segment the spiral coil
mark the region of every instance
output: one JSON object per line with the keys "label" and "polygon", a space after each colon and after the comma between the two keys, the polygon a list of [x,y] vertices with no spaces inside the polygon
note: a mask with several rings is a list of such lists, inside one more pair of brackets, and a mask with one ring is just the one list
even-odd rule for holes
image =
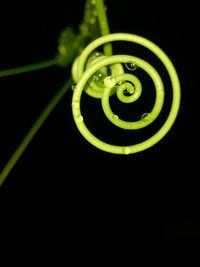
{"label": "spiral coil", "polygon": [[[165,53],[156,45],[150,41],[142,37],[132,34],[117,33],[104,36],[97,39],[91,43],[84,49],[82,53],[75,61],[72,68],[72,75],[75,82],[74,91],[72,101],[72,111],[75,122],[80,132],[91,144],[104,151],[117,154],[129,154],[139,152],[152,146],[162,139],[171,128],[178,114],[180,103],[180,85],[177,73],[171,61]],[[109,121],[118,127],[129,130],[134,130],[143,128],[149,125],[157,118],[161,111],[163,106],[165,93],[162,79],[154,67],[144,60],[134,56],[128,55],[116,55],[106,56],[99,52],[97,52],[97,48],[101,46],[115,41],[122,41],[135,43],[143,46],[155,54],[161,61],[165,67],[169,75],[171,81],[173,94],[172,101],[171,110],[163,126],[152,136],[146,140],[139,143],[127,146],[120,146],[107,143],[99,139],[90,132],[86,126],[81,111],[81,98],[83,91],[93,97],[101,99],[102,107],[105,114]],[[143,69],[151,78],[155,87],[156,97],[154,105],[152,109],[149,113],[144,113],[141,119],[133,122],[123,120],[110,109],[109,99],[111,95],[116,94],[119,100],[124,103],[133,103],[139,98],[142,93],[142,85],[140,81],[135,75],[125,72],[122,63],[130,70],[135,70],[137,67]]]}

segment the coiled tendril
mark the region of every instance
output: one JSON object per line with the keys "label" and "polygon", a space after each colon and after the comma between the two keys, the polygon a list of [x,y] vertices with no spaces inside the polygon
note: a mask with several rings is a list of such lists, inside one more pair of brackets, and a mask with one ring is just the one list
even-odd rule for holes
{"label": "coiled tendril", "polygon": [[[165,53],[156,45],[152,42],[142,37],[133,34],[117,33],[103,36],[97,39],[88,45],[81,54],[75,61],[72,68],[72,72],[73,78],[76,84],[72,100],[72,109],[75,122],[80,132],[91,144],[104,151],[117,154],[129,154],[138,152],[146,149],[152,146],[162,139],[171,128],[176,118],[179,109],[180,101],[180,86],[178,77],[175,69],[171,61]],[[107,143],[99,139],[91,133],[84,123],[84,119],[81,113],[80,103],[83,90],[90,96],[101,99],[102,107],[107,118],[115,125],[123,129],[133,130],[140,129],[149,125],[158,117],[162,109],[164,101],[164,86],[160,76],[154,67],[144,60],[134,56],[128,55],[114,55],[106,56],[99,52],[94,51],[100,46],[114,41],[121,41],[132,42],[143,46],[152,51],[163,63],[170,77],[173,95],[171,109],[169,114],[163,126],[152,136],[143,142],[127,146],[120,146]],[[131,103],[137,100],[140,96],[142,92],[142,83],[135,75],[125,72],[121,63],[125,63],[128,69],[133,70],[138,67],[144,70],[151,78],[154,84],[156,93],[156,97],[154,105],[151,111],[143,115],[141,119],[133,122],[123,120],[112,112],[109,102],[109,97],[115,93],[119,100],[125,103]]]}

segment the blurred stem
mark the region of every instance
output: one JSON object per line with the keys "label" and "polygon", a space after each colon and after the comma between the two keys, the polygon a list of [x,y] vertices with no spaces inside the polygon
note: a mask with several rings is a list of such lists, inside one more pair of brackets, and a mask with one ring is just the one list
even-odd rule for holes
{"label": "blurred stem", "polygon": [[2,185],[6,178],[17,162],[20,157],[27,147],[32,140],[35,135],[41,127],[49,115],[64,96],[68,90],[71,86],[72,82],[70,78],[64,85],[53,98],[50,102],[46,107],[34,124],[22,141],[21,143],[15,151],[5,166],[0,174],[0,186]]}
{"label": "blurred stem", "polygon": [[[60,101],[66,93],[71,86],[73,80],[69,79],[53,98],[41,114],[22,141],[13,154],[5,166],[0,174],[0,186],[1,186],[25,150],[45,121],[49,115]],[[25,66],[18,67],[11,69],[4,70],[0,70],[0,77],[4,77],[38,70],[54,66],[55,65],[59,65],[59,57],[42,62],[37,63]],[[96,0],[96,6],[98,17],[99,24],[101,35],[108,35],[110,32],[104,4],[102,0]],[[104,53],[108,56],[112,55],[112,48],[111,43],[106,43],[104,46]],[[64,65],[68,65],[72,62],[72,58],[68,58]]]}
{"label": "blurred stem", "polygon": [[57,59],[55,58],[49,60],[37,63],[24,66],[22,66],[10,69],[4,70],[0,70],[0,77],[12,76],[13,75],[21,74],[25,73],[42,69],[50,67],[57,65]]}
{"label": "blurred stem", "polygon": [[[98,17],[99,23],[101,34],[102,36],[110,34],[109,26],[107,17],[106,12],[106,8],[103,2],[103,0],[96,0],[96,5]],[[104,44],[104,52],[106,56],[111,56],[112,54],[112,47],[111,43],[106,43],[108,44]]]}

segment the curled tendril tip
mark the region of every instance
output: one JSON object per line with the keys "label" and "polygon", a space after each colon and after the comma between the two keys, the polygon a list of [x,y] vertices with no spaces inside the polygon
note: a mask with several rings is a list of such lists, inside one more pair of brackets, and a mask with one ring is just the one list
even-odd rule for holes
{"label": "curled tendril tip", "polygon": [[[180,83],[175,69],[171,61],[165,53],[156,45],[152,42],[142,37],[132,34],[116,33],[103,36],[97,39],[91,43],[84,49],[82,53],[75,61],[72,68],[72,75],[76,85],[73,92],[72,105],[73,116],[76,124],[80,132],[91,144],[104,151],[117,154],[130,154],[142,151],[154,145],[165,136],[172,126],[178,113],[180,102]],[[117,41],[132,42],[140,45],[148,49],[158,57],[164,65],[169,75],[171,82],[173,95],[171,109],[169,114],[163,126],[152,136],[146,140],[139,143],[126,146],[115,145],[107,143],[99,139],[90,132],[85,123],[81,110],[81,98],[83,91],[92,97],[101,99],[102,108],[109,121],[118,127],[128,130],[134,130],[143,128],[151,124],[157,118],[161,111],[163,106],[165,93],[163,82],[159,74],[155,68],[143,59],[130,55],[115,55],[107,56],[97,50],[100,46]],[[143,69],[151,78],[155,87],[155,100],[154,105],[151,111],[142,115],[141,119],[133,122],[122,120],[118,115],[113,113],[109,101],[110,96],[116,94],[119,100],[124,103],[132,103],[138,100],[142,93],[142,82],[132,73],[126,73],[122,64],[125,64],[127,69],[133,71],[139,68]]]}

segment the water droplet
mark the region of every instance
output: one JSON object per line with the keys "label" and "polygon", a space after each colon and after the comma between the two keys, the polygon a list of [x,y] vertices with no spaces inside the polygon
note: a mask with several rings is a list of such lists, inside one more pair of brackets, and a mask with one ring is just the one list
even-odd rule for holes
{"label": "water droplet", "polygon": [[123,93],[125,96],[131,96],[134,92],[134,88],[130,88],[132,89],[125,89]]}
{"label": "water droplet", "polygon": [[102,73],[98,73],[97,75],[99,79],[102,79],[103,78],[103,74]]}
{"label": "water droplet", "polygon": [[72,104],[73,108],[78,109],[80,106],[80,102],[78,101],[73,101]]}
{"label": "water droplet", "polygon": [[76,89],[77,83],[73,83],[71,87],[73,91]]}
{"label": "water droplet", "polygon": [[133,62],[129,62],[125,64],[126,68],[129,70],[133,71],[137,69],[139,67]]}
{"label": "water droplet", "polygon": [[100,57],[98,56],[103,56],[103,53],[98,51],[95,51],[94,54],[95,58]]}
{"label": "water droplet", "polygon": [[120,81],[116,84],[119,86],[123,84],[124,82],[125,81]]}
{"label": "water droplet", "polygon": [[98,72],[94,75],[93,74],[92,80],[97,83],[102,83],[104,80],[106,75],[104,73]]}
{"label": "water droplet", "polygon": [[130,148],[129,147],[125,147],[124,150],[124,154],[128,155],[129,153],[130,155]]}
{"label": "water droplet", "polygon": [[114,114],[113,117],[116,121],[117,120],[120,118],[118,116]]}
{"label": "water droplet", "polygon": [[83,116],[79,115],[76,117],[76,121],[78,124],[83,122]]}
{"label": "water droplet", "polygon": [[104,81],[104,85],[109,88],[111,88],[115,86],[115,79],[111,76],[109,76],[105,78]]}
{"label": "water droplet", "polygon": [[130,96],[130,94],[128,90],[126,88],[123,93],[125,96]]}
{"label": "water droplet", "polygon": [[91,53],[88,58],[86,64],[86,68],[88,68],[98,57],[103,56],[103,53],[98,51],[95,51]]}
{"label": "water droplet", "polygon": [[141,120],[146,120],[149,114],[150,113],[145,113],[141,116]]}

